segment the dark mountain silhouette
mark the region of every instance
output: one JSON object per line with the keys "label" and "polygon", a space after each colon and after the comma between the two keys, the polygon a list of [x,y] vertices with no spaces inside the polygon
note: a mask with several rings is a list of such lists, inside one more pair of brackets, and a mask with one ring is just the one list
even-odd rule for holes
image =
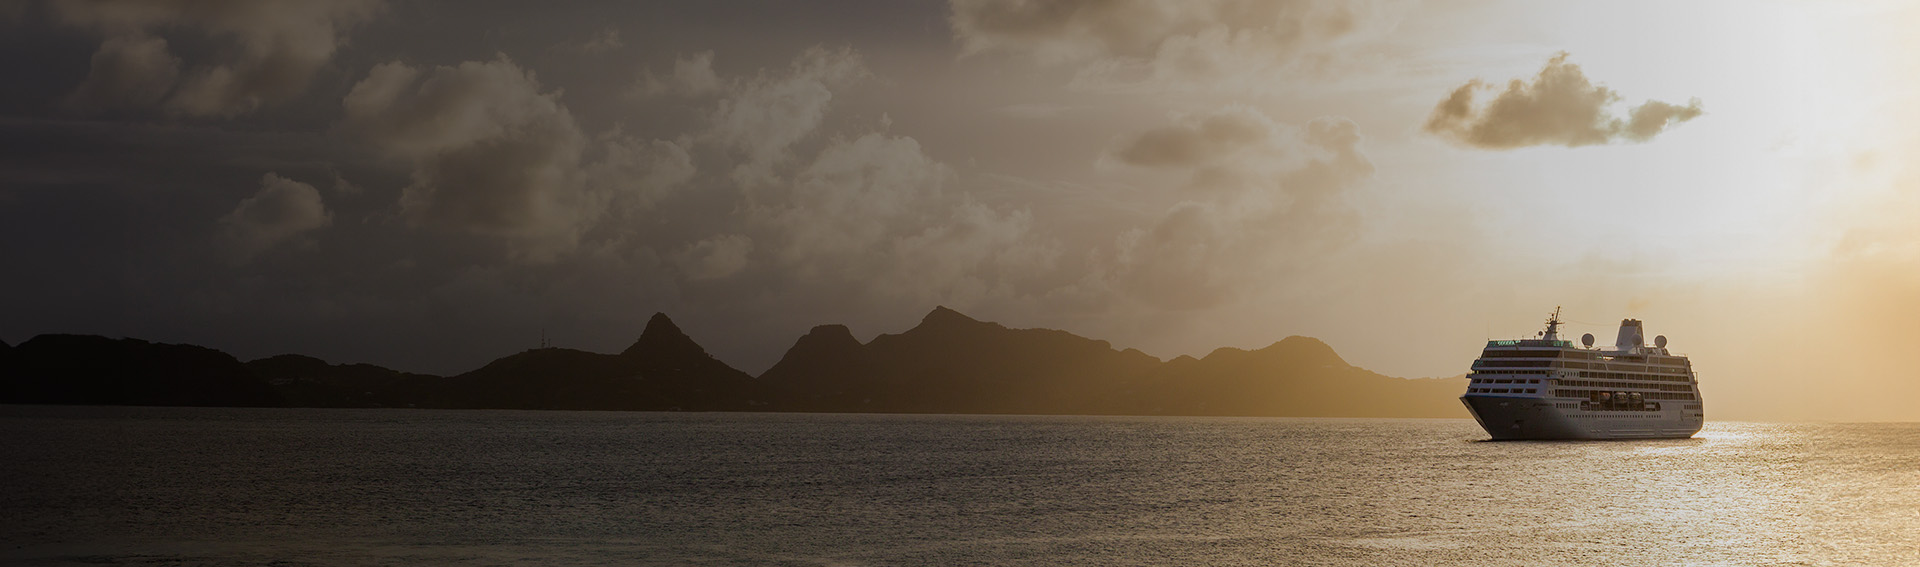
{"label": "dark mountain silhouette", "polygon": [[892,399],[882,370],[865,348],[844,325],[820,325],[798,339],[776,365],[761,374],[760,381],[782,392],[783,408],[801,411],[881,411],[898,403]]}
{"label": "dark mountain silhouette", "polygon": [[1464,417],[1456,398],[1465,385],[1461,378],[1408,380],[1383,376],[1348,364],[1321,340],[1294,336],[1257,350],[1222,348],[1198,359],[1185,355],[1169,361],[1058,330],[1008,328],[937,306],[911,329],[860,343],[844,325],[822,325],[799,338],[780,361],[756,379],[715,359],[663,314],[654,314],[636,342],[617,355],[558,348],[537,348],[499,359],[453,378],[407,373],[366,364],[332,364],[306,355],[279,355],[242,364],[223,352],[202,347],[77,335],[42,335],[15,347],[0,343],[0,403],[548,409],[738,411],[1416,417]]}
{"label": "dark mountain silhouette", "polygon": [[900,334],[878,336],[865,346],[886,382],[885,397],[896,404],[895,410],[964,413],[1075,413],[1100,414],[1123,413],[1140,386],[1139,379],[1158,365],[1160,361],[1137,350],[1115,350],[1109,343],[1050,329],[1011,329],[997,324],[978,321],[944,307],[936,307],[916,327]]}
{"label": "dark mountain silhouette", "polygon": [[112,339],[100,336],[54,334],[37,336],[7,351],[0,373],[0,403],[120,405],[217,406],[282,406],[283,400],[271,386],[253,374],[235,358],[223,352],[194,345],[160,344],[134,339]]}
{"label": "dark mountain silhouette", "polygon": [[442,399],[445,377],[401,372],[369,364],[330,364],[321,359],[301,355],[287,354],[245,362],[246,369],[273,386],[290,406],[299,407],[365,408],[391,407],[447,407]]}
{"label": "dark mountain silhouette", "polygon": [[774,396],[750,376],[718,361],[679,329],[666,315],[655,314],[637,341],[617,356],[560,348],[535,349],[499,359],[479,369],[451,378],[446,383],[446,401],[455,407],[529,409],[672,410],[704,411],[769,409]]}
{"label": "dark mountain silhouette", "polygon": [[1184,356],[1171,360],[1155,373],[1149,406],[1139,413],[1153,414],[1283,416],[1322,417],[1462,417],[1466,414],[1456,399],[1466,384],[1460,379],[1405,379],[1383,376],[1348,364],[1323,342],[1313,338],[1293,336],[1256,351],[1227,348],[1218,349],[1201,359]]}
{"label": "dark mountain silhouette", "polygon": [[995,323],[980,322],[945,307],[936,307],[917,326],[903,333],[882,335],[862,346],[842,325],[818,326],[795,344],[781,361],[760,376],[762,381],[782,391],[795,408],[803,411],[1108,414],[1124,412],[1140,386],[1138,379],[1158,365],[1160,361],[1136,350],[1115,350],[1109,343],[1048,329],[1010,329]]}
{"label": "dark mountain silhouette", "polygon": [[760,380],[786,393],[793,408],[804,411],[1183,415],[1463,417],[1456,398],[1465,385],[1461,380],[1409,380],[1383,376],[1349,365],[1324,343],[1307,337],[1290,337],[1260,350],[1220,349],[1201,359],[1184,356],[1165,362],[1135,350],[1117,350],[1106,342],[1049,329],[1014,329],[973,319],[945,307],[937,307],[914,328],[898,335],[882,335],[862,346],[841,325],[821,326],[805,335]]}

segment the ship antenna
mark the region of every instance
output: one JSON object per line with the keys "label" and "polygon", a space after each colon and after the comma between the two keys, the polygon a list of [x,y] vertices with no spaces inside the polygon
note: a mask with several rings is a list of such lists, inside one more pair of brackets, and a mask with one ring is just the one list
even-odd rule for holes
{"label": "ship antenna", "polygon": [[1555,310],[1552,314],[1547,322],[1547,329],[1543,339],[1550,341],[1557,340],[1557,327],[1561,324],[1560,317],[1561,307],[1557,305]]}

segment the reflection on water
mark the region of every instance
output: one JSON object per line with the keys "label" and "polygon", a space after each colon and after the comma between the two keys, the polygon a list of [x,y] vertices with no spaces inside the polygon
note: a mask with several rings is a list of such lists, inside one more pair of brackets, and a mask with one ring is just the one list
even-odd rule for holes
{"label": "reflection on water", "polygon": [[1818,425],[1711,422],[1694,440],[1477,443],[1485,436],[1468,420],[1375,420],[796,415],[78,408],[0,408],[0,542],[0,562],[38,564],[301,564],[438,563],[840,565],[963,564],[1142,565],[1920,565],[1920,453],[1914,424]]}

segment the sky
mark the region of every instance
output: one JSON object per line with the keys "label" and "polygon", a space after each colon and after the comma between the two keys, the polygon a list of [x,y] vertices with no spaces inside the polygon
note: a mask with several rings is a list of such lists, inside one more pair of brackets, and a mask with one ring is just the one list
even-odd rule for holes
{"label": "sky", "polygon": [[1357,366],[1404,378],[1462,375],[1484,340],[1531,336],[1558,306],[1573,333],[1610,337],[1621,318],[1637,318],[1693,360],[1714,419],[1920,420],[1920,366],[1906,360],[1920,342],[1919,130],[1920,6],[1871,2],[1302,2],[1231,0],[536,3],[345,0],[0,1],[0,266],[0,339],[16,344],[42,332],[90,333],[215,346],[245,359],[288,352],[450,375],[540,343],[614,353],[637,337],[650,314],[663,311],[724,362],[757,374],[815,324],[847,324],[860,339],[908,329],[937,304],[1007,326],[1059,328],[1165,358],[1266,345],[1292,334],[1321,338]]}

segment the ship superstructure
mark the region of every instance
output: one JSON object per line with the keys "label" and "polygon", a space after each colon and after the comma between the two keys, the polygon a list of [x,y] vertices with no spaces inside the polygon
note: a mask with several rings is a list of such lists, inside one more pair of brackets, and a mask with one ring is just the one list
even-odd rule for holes
{"label": "ship superstructure", "polygon": [[1652,346],[1646,345],[1641,320],[1623,319],[1613,349],[1595,349],[1593,334],[1584,334],[1580,347],[1559,337],[1560,313],[1557,308],[1537,338],[1488,341],[1480,357],[1474,361],[1463,403],[1493,439],[1633,439],[1690,437],[1701,429],[1705,413],[1689,359],[1668,352],[1664,335],[1656,337]]}

